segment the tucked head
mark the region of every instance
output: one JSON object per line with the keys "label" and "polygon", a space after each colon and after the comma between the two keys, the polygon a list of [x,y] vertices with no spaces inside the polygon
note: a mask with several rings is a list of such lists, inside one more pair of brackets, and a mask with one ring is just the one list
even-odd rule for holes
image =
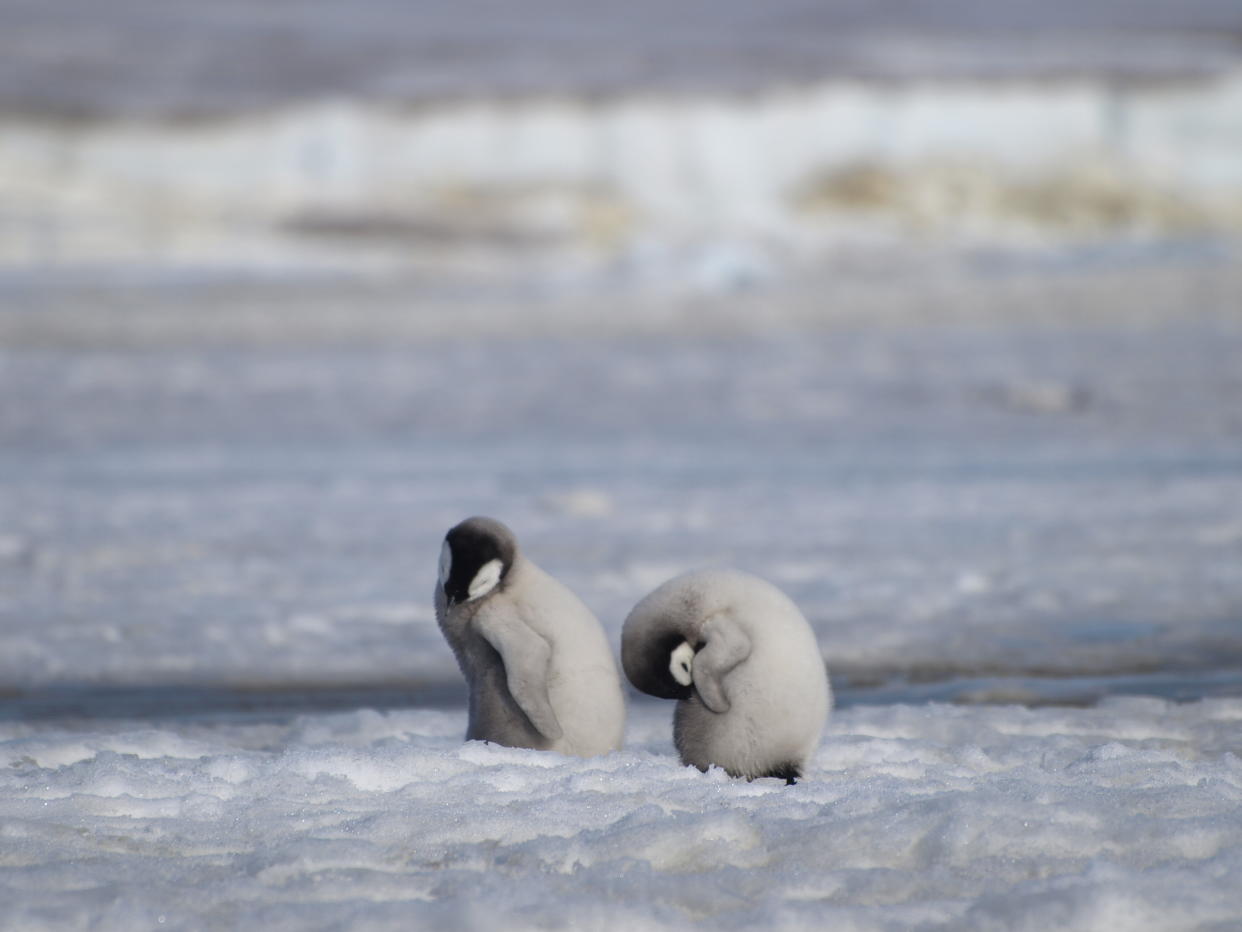
{"label": "tucked head", "polygon": [[670,673],[675,681],[683,686],[688,687],[693,683],[693,676],[692,667],[695,650],[688,642],[684,641],[671,651],[669,666]]}
{"label": "tucked head", "polygon": [[627,676],[636,688],[650,695],[667,699],[687,699],[693,695],[693,676],[692,671],[695,649],[680,631],[667,629],[651,633],[649,637],[635,636],[632,630],[623,632],[622,647],[622,663]]}
{"label": "tucked head", "polygon": [[517,554],[516,538],[504,524],[486,517],[472,517],[458,524],[447,533],[441,550],[439,580],[449,605],[459,604],[481,598],[499,587],[511,569]]}

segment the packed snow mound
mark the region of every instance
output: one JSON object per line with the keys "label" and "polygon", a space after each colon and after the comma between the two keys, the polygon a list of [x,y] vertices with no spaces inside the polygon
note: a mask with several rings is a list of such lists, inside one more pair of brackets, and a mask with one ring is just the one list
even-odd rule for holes
{"label": "packed snow mound", "polygon": [[856,707],[836,714],[804,780],[791,788],[772,778],[749,783],[680,766],[670,745],[670,704],[636,703],[625,751],[587,760],[463,741],[465,712],[357,712],[270,724],[212,726],[121,722],[85,730],[0,724],[0,830],[3,834],[0,925],[32,929],[238,926],[274,928],[675,928],[706,918],[717,928],[826,928],[1082,929],[1222,927],[1242,919],[1242,891],[1234,881],[1242,867],[1242,765],[1238,755],[1242,699],[1179,704],[1124,698],[1091,709],[925,706]]}

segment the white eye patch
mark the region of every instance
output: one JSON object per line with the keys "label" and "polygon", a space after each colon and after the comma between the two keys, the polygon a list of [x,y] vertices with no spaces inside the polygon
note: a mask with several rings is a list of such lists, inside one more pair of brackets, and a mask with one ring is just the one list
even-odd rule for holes
{"label": "white eye patch", "polygon": [[452,558],[451,549],[447,540],[443,542],[439,560],[439,582],[442,587],[446,584],[451,574]]}
{"label": "white eye patch", "polygon": [[484,564],[475,575],[467,590],[467,601],[474,600],[492,591],[499,583],[503,570],[503,565],[501,559],[493,559]]}
{"label": "white eye patch", "polygon": [[675,680],[683,686],[689,686],[693,683],[692,670],[692,663],[695,651],[688,642],[684,642],[671,652],[669,669]]}

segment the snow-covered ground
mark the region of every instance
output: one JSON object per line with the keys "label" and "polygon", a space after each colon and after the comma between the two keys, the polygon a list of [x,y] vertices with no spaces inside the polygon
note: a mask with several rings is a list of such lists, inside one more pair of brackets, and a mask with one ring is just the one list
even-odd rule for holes
{"label": "snow-covered ground", "polygon": [[804,782],[790,788],[773,779],[750,783],[679,767],[669,741],[669,708],[654,702],[634,707],[626,750],[590,761],[461,741],[463,712],[359,712],[272,724],[195,726],[123,721],[90,728],[0,723],[0,925],[25,930],[172,928],[641,929],[689,927],[697,919],[725,929],[1230,929],[1242,918],[1242,758],[1242,699],[1214,700],[1178,706],[1152,699],[1117,699],[1090,710],[922,705],[859,707],[837,714]]}
{"label": "snow-covered ground", "polygon": [[[90,290],[14,289],[0,320],[0,483],[0,682],[9,686],[411,683],[436,691],[457,677],[432,618],[430,595],[442,533],[467,514],[492,514],[511,524],[535,560],[576,589],[615,638],[628,608],[662,580],[699,564],[733,564],[774,580],[805,609],[832,668],[850,680],[1130,675],[1242,668],[1242,282],[1233,254],[1207,252],[1028,271],[977,258],[954,272],[844,272],[810,294],[768,293],[704,302],[666,316],[620,305],[457,302],[397,291],[397,311],[368,317],[370,292],[182,284]],[[834,317],[834,304],[864,302],[874,278],[872,315]],[[258,303],[253,330],[211,323]],[[345,314],[315,320],[325,304]]]}

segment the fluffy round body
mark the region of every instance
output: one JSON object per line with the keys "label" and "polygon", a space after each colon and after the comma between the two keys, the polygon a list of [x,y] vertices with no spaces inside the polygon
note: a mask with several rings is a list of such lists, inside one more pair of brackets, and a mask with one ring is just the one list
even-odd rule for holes
{"label": "fluffy round body", "polygon": [[819,742],[832,701],[828,678],[814,633],[794,603],[774,586],[757,577],[735,570],[703,570],[682,575],[664,584],[640,601],[626,619],[621,640],[624,672],[636,688],[655,696],[678,699],[674,717],[674,741],[683,763],[705,770],[715,764],[735,776],[750,778],[777,776],[791,782],[800,775]]}
{"label": "fluffy round body", "polygon": [[[435,595],[436,617],[467,681],[469,692],[468,740],[485,740],[508,746],[550,750],[578,756],[593,756],[621,748],[626,710],[617,667],[605,633],[595,616],[570,590],[519,553],[509,529],[489,519],[471,519],[449,532]],[[500,568],[489,558],[466,572],[475,585],[456,587],[450,580],[456,571],[452,565],[470,564],[474,538],[458,536],[454,550],[454,532],[464,527],[481,533],[481,540],[499,539],[512,546],[501,548]],[[460,602],[450,595],[461,588]]]}

